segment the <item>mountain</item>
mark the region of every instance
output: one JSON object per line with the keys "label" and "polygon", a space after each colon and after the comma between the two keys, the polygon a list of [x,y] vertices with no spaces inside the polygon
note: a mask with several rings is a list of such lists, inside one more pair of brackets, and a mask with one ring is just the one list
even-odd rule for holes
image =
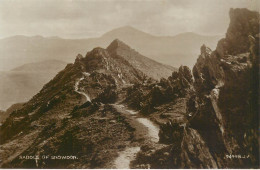
{"label": "mountain", "polygon": [[69,64],[50,81],[32,98],[19,109],[13,111],[0,127],[0,140],[1,168],[118,168],[149,168],[156,169],[191,168],[258,168],[259,164],[259,121],[259,103],[258,99],[259,89],[259,28],[259,13],[245,9],[230,9],[230,24],[225,38],[219,41],[216,50],[212,51],[208,46],[202,45],[200,49],[200,54],[192,70],[185,66],[181,66],[166,78],[162,78],[158,81],[151,77],[156,71],[148,70],[154,63],[132,49],[120,40],[115,40],[106,48],[97,47],[87,53],[84,57],[78,54],[73,64]]}
{"label": "mountain", "polygon": [[100,39],[107,40],[111,40],[113,36],[113,38],[117,38],[125,42],[138,51],[148,57],[156,61],[170,65],[175,67],[179,67],[181,65],[186,65],[191,67],[195,64],[197,57],[200,53],[198,49],[200,48],[200,44],[207,44],[211,48],[216,48],[217,42],[222,36],[205,36],[190,32],[184,33],[179,34],[175,36],[155,36],[145,33],[134,28],[129,26],[125,27],[119,28],[111,31],[103,35]]}
{"label": "mountain", "polygon": [[186,65],[190,66],[194,65],[199,52],[200,44],[207,44],[214,49],[220,36],[204,36],[193,33],[185,33],[170,37],[154,36],[138,30],[130,26],[126,26],[111,31],[98,38],[80,39],[64,39],[56,37],[49,37],[35,36],[31,37],[23,36],[15,36],[3,39],[0,40],[0,60],[1,58],[0,66],[1,70],[8,70],[26,63],[37,62],[44,60],[50,60],[55,59],[67,62],[73,62],[73,56],[79,53],[84,53],[96,47],[106,47],[115,39],[119,39],[128,44],[145,56],[159,62],[176,67],[182,65]]}
{"label": "mountain", "polygon": [[125,26],[123,27],[122,27],[112,30],[108,32],[103,35],[102,36],[103,39],[111,39],[117,37],[115,38],[119,38],[118,39],[123,37],[123,39],[149,39],[153,37],[155,38],[157,37],[150,34],[144,32],[136,29],[130,26]]}
{"label": "mountain", "polygon": [[26,102],[42,88],[44,84],[51,80],[56,74],[66,66],[66,62],[55,60],[48,60],[39,62],[26,64],[13,69],[10,71],[5,71],[1,72],[0,79],[0,109],[6,109],[13,104],[21,102]]}
{"label": "mountain", "polygon": [[[115,40],[105,49],[98,47],[87,53],[85,57],[79,54],[76,58],[74,64],[69,64],[48,83],[43,87],[41,91],[37,94],[19,110],[13,112],[1,127],[1,132],[0,132],[2,148],[0,152],[5,161],[1,162],[1,167],[14,166],[8,163],[13,162],[12,157],[16,157],[15,155],[27,154],[34,155],[35,148],[41,149],[43,140],[49,140],[50,134],[54,140],[49,143],[53,149],[53,155],[73,154],[79,148],[75,150],[74,146],[77,147],[75,141],[71,141],[71,137],[75,134],[79,135],[88,136],[84,141],[76,141],[85,143],[84,148],[88,150],[89,154],[97,153],[102,155],[100,157],[84,155],[78,162],[82,167],[86,159],[89,163],[85,167],[100,167],[104,165],[95,161],[107,162],[113,158],[103,153],[110,152],[115,152],[110,147],[117,146],[119,148],[126,144],[129,136],[133,136],[133,129],[120,113],[118,113],[107,103],[113,103],[121,98],[120,96],[124,95],[124,89],[135,84],[141,83],[156,82],[153,78],[148,76],[137,68],[145,64],[148,68],[142,68],[146,72],[150,69],[164,66],[141,55],[119,40]],[[89,125],[85,127],[94,128],[93,131],[97,136],[96,140],[85,133],[90,133],[90,129],[80,132],[77,129],[78,123],[68,122],[65,119]],[[61,164],[54,161],[54,167],[61,167],[70,166],[70,161],[67,163],[62,160]],[[19,139],[24,139],[18,143],[15,147],[7,141],[11,139]],[[30,165],[30,160],[25,160],[15,165],[26,167]],[[46,166],[44,162],[33,164],[36,168],[40,166],[49,167],[52,163]],[[60,146],[53,148],[56,142],[61,142]],[[111,136],[116,136],[117,140],[116,143]],[[32,138],[39,139],[37,142],[33,142]],[[156,70],[155,75],[156,77],[160,70]],[[70,148],[65,152],[64,148]],[[63,128],[62,132],[57,129]],[[167,66],[163,71],[168,70]],[[73,142],[73,144],[67,143],[66,142]],[[70,129],[71,133],[66,131]],[[88,114],[93,116],[87,117]],[[100,141],[103,141],[101,146]],[[106,116],[110,117],[108,120]],[[68,139],[62,140],[68,137]],[[54,132],[57,136],[55,137]]]}
{"label": "mountain", "polygon": [[[43,85],[51,79],[59,71],[65,67],[66,63],[61,60],[53,60],[40,61],[40,62],[25,64],[21,66],[15,68],[10,71],[6,71],[1,73],[0,80],[0,92],[1,96],[0,101],[0,108],[5,109],[15,103],[20,102],[24,102],[28,100],[41,89]],[[129,54],[136,59],[130,61],[136,61],[138,65],[137,67],[153,78],[158,80],[162,77],[168,77],[175,68],[161,64],[141,55],[133,50],[129,49]],[[56,38],[49,38],[46,41],[42,36],[33,37],[31,42],[27,37],[21,36],[17,36],[21,39],[24,39],[28,42],[19,42],[20,45],[25,46],[29,45],[33,46],[37,46],[37,42],[41,42],[43,44],[38,47],[40,48],[30,48],[37,53],[32,55],[36,56],[40,56],[38,54],[45,53],[45,50],[47,55],[49,56],[53,55],[47,53],[52,52],[52,50],[43,48],[44,44],[49,46],[53,45],[54,47],[60,44],[62,39]],[[13,37],[12,41],[16,41],[17,37]],[[47,43],[52,40],[51,44]],[[130,58],[124,58],[127,60]],[[68,52],[68,54],[72,54]],[[146,71],[143,70],[146,69]]]}

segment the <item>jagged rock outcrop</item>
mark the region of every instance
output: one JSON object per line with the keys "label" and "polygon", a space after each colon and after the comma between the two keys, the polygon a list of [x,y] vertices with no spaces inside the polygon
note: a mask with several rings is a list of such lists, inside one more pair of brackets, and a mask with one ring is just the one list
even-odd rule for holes
{"label": "jagged rock outcrop", "polygon": [[[221,168],[227,167],[232,168],[242,167],[246,168],[253,167],[258,167],[259,163],[258,143],[257,131],[258,127],[258,97],[256,96],[258,93],[258,61],[255,56],[259,56],[258,50],[254,47],[259,45],[259,39],[256,34],[259,34],[259,13],[250,11],[246,9],[230,9],[230,15],[231,21],[225,39],[220,41],[216,51],[212,51],[206,47],[202,46],[200,55],[193,69],[194,81],[194,85],[196,93],[198,105],[194,115],[190,118],[189,123],[190,127],[194,129],[199,133],[209,149],[213,159],[216,160],[217,166]],[[237,157],[251,157],[246,159]],[[229,155],[233,156],[230,160]]]}
{"label": "jagged rock outcrop", "polygon": [[193,81],[190,69],[186,66],[182,66],[177,70],[179,71],[174,71],[171,76],[168,77],[168,79],[162,78],[159,82],[155,82],[136,84],[134,86],[127,88],[126,95],[126,97],[124,101],[128,106],[134,109],[139,110],[144,114],[150,114],[156,111],[155,107],[167,103],[174,101],[174,99],[183,97],[187,95],[189,91],[192,91],[192,83]]}
{"label": "jagged rock outcrop", "polygon": [[[199,104],[196,115],[190,121],[191,127],[197,129],[207,144],[213,156],[217,161],[219,167],[257,167],[259,163],[259,154],[255,151],[258,147],[257,131],[258,125],[258,109],[257,105],[258,99],[257,95],[258,93],[258,60],[255,56],[259,56],[258,50],[254,47],[259,45],[259,39],[256,34],[259,34],[259,13],[250,11],[246,9],[230,9],[230,15],[231,21],[225,39],[220,41],[216,51],[211,53],[206,50],[201,50],[201,54],[198,59],[193,71],[195,82],[194,86],[197,92]],[[238,159],[240,158],[227,159],[225,155],[249,155],[250,159]]]}
{"label": "jagged rock outcrop", "polygon": [[226,38],[220,40],[216,48],[217,54],[223,57],[225,55],[235,55],[247,52],[249,51],[250,44],[250,40],[248,38],[249,35],[256,37],[259,32],[259,13],[255,11],[251,11],[247,9],[233,9],[231,8],[229,13],[230,17],[230,22],[229,27],[226,34]]}
{"label": "jagged rock outcrop", "polygon": [[[177,121],[172,121],[168,115],[168,123],[161,124],[160,135],[160,142],[171,146],[169,155],[165,157],[165,148],[154,153],[153,157],[158,157],[162,156],[164,160],[171,160],[166,162],[168,168],[259,168],[258,122],[259,118],[258,114],[259,106],[258,94],[259,90],[259,13],[250,11],[246,9],[230,9],[230,15],[231,21],[225,38],[219,41],[217,49],[213,51],[204,45],[201,48],[201,53],[193,69],[194,82],[191,87],[186,96],[186,115],[187,120]],[[144,153],[143,158],[149,159],[149,156]],[[150,163],[152,168],[156,167],[151,161]],[[172,77],[179,77],[175,72]],[[177,103],[173,103],[174,108]]]}

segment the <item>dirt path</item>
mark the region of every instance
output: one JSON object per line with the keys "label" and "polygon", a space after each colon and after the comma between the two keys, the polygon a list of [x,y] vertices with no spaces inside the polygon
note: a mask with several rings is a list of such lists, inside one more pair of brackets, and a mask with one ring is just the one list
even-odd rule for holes
{"label": "dirt path", "polygon": [[83,71],[83,75],[77,82],[76,80],[75,87],[75,92],[76,92],[84,96],[85,96],[86,100],[86,101],[90,101],[91,103],[91,100],[88,94],[85,93],[80,91],[80,88],[78,87],[80,82],[81,81],[86,77],[84,76],[88,76],[91,74],[84,72]]}
{"label": "dirt path", "polygon": [[[136,139],[144,139],[144,141],[149,142],[157,143],[159,140],[159,135],[158,137],[159,131],[159,127],[150,120],[148,118],[142,117],[136,111],[128,109],[123,105],[113,104],[115,105],[112,105],[117,111],[124,114],[124,115],[128,120],[131,126],[135,128],[136,129],[135,134]],[[135,158],[137,154],[140,150],[141,143],[135,143],[135,145],[133,146],[129,146],[123,151],[119,152],[119,156],[115,159],[113,168],[120,169],[129,169],[130,167],[130,162],[135,159]]]}
{"label": "dirt path", "polygon": [[147,129],[148,127],[148,136],[150,139],[152,141],[156,143],[159,141],[159,135],[158,137],[159,131],[159,127],[154,124],[153,122],[146,118],[137,118],[137,122],[138,121],[143,124]]}
{"label": "dirt path", "polygon": [[127,148],[123,151],[119,153],[119,157],[117,157],[114,163],[116,169],[130,169],[130,162],[135,159],[136,154],[140,151],[140,147],[129,147]]}

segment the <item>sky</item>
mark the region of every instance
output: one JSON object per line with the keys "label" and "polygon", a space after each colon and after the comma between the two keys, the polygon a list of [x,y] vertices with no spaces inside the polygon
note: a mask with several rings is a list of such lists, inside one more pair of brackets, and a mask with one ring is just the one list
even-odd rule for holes
{"label": "sky", "polygon": [[24,35],[29,36],[40,35],[45,37],[54,36],[58,36],[64,38],[83,38],[98,37],[107,32],[113,29],[124,26],[131,26],[148,33],[160,36],[172,36],[184,32],[193,32],[205,35],[224,35],[229,23],[229,17],[228,13],[230,8],[247,8],[252,10],[259,11],[260,0],[0,0],[0,38],[3,38],[16,35]]}

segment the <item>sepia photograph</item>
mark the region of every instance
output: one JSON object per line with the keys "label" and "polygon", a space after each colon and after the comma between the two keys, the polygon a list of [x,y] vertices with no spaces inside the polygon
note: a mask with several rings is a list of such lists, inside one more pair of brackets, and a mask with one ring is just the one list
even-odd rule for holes
{"label": "sepia photograph", "polygon": [[259,76],[260,0],[255,0],[0,0],[0,169],[7,169],[256,169],[260,169],[259,130]]}

